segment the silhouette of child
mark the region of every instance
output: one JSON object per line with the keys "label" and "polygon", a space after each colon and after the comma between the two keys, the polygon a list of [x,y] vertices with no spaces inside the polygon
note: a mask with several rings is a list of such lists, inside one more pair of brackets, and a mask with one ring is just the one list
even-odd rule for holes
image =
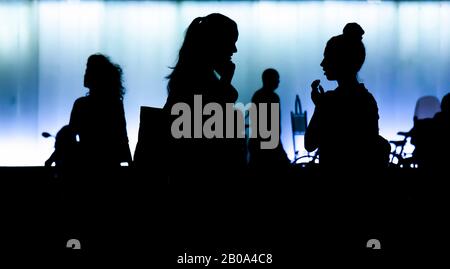
{"label": "silhouette of child", "polygon": [[[358,82],[357,75],[364,62],[366,54],[362,39],[364,31],[357,23],[348,23],[343,30],[343,34],[332,37],[327,43],[324,53],[324,58],[321,65],[328,80],[337,80],[338,86],[335,90],[324,92],[319,80],[315,80],[312,84],[311,97],[315,105],[315,110],[305,135],[305,148],[311,152],[318,148],[320,153],[319,160],[321,168],[343,169],[347,170],[352,167],[356,169],[368,168],[380,163],[379,156],[388,154],[387,143],[380,148],[380,141],[378,123],[379,116],[377,104],[371,93],[365,88],[364,84]],[[362,155],[355,154],[358,150]],[[383,152],[379,153],[382,148]]]}
{"label": "silhouette of child", "polygon": [[71,113],[69,125],[74,132],[79,135],[81,152],[84,164],[90,166],[105,167],[119,167],[121,162],[127,162],[131,165],[131,155],[128,143],[125,115],[123,105],[124,88],[122,84],[122,69],[118,65],[113,63],[105,56],[101,54],[93,54],[88,59],[84,79],[84,86],[89,89],[88,95],[77,99],[74,104]]}

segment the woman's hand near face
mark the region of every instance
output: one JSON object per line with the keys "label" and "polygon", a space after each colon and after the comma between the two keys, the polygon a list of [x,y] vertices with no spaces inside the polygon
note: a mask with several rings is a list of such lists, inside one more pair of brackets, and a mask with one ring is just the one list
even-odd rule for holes
{"label": "woman's hand near face", "polygon": [[231,81],[234,75],[235,69],[235,65],[231,60],[226,62],[221,65],[216,67],[216,72],[221,76],[220,79],[223,82],[227,84],[231,84]]}
{"label": "woman's hand near face", "polygon": [[324,90],[322,86],[320,84],[320,80],[314,80],[311,85],[312,90],[311,94],[311,98],[313,102],[316,106],[320,103],[320,100],[324,94]]}

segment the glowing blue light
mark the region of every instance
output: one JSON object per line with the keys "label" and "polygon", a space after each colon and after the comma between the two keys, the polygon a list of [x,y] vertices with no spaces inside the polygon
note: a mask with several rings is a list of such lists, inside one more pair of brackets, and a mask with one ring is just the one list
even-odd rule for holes
{"label": "glowing blue light", "polygon": [[53,149],[53,140],[40,137],[42,130],[53,134],[69,120],[71,106],[76,98],[87,93],[83,86],[83,74],[87,57],[93,53],[100,52],[108,55],[123,67],[126,87],[125,106],[131,150],[136,146],[139,121],[139,109],[141,105],[162,107],[166,98],[166,76],[175,62],[187,25],[196,17],[218,11],[234,19],[239,27],[238,53],[233,57],[237,67],[233,83],[240,93],[239,102],[248,103],[254,91],[261,87],[260,74],[266,67],[274,67],[280,72],[281,78],[279,93],[282,106],[282,140],[289,157],[293,158],[292,138],[289,113],[294,107],[295,94],[299,94],[304,108],[312,116],[313,106],[309,98],[311,81],[319,78],[326,89],[335,89],[335,83],[326,81],[320,66],[324,47],[330,36],[340,34],[345,23],[356,20],[366,31],[364,38],[368,57],[359,76],[379,102],[381,133],[389,139],[395,138],[397,132],[411,129],[415,103],[420,96],[433,95],[441,98],[450,88],[450,3],[404,2],[397,3],[376,1],[360,2],[182,2],[98,2],[92,1],[0,3],[0,118],[0,165],[42,165]]}

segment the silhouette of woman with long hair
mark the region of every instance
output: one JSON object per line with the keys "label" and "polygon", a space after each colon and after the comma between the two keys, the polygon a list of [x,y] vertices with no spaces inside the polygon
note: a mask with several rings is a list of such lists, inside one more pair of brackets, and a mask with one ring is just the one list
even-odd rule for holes
{"label": "silhouette of woman with long hair", "polygon": [[64,182],[64,199],[67,204],[65,215],[67,228],[71,233],[86,239],[91,248],[101,247],[101,243],[96,241],[95,238],[101,238],[101,233],[105,226],[111,225],[111,218],[115,216],[119,207],[115,205],[120,201],[117,195],[119,190],[123,187],[119,171],[122,161],[131,164],[132,160],[127,137],[126,124],[123,102],[123,98],[125,91],[122,81],[122,70],[119,65],[112,63],[109,58],[101,54],[95,54],[88,57],[84,78],[84,86],[89,90],[86,96],[78,98],[73,105],[69,125],[70,134],[75,134],[79,138],[77,157],[81,160],[77,162],[78,170]]}
{"label": "silhouette of woman with long hair", "polygon": [[[235,64],[231,61],[233,54],[237,52],[236,44],[238,37],[237,23],[222,14],[215,13],[202,17],[197,17],[191,23],[186,32],[184,41],[179,52],[178,61],[168,77],[168,98],[164,108],[169,115],[174,104],[181,102],[188,104],[194,112],[194,95],[201,95],[203,105],[213,102],[220,104],[225,112],[225,103],[234,103],[237,99],[238,93],[231,83],[235,69]],[[237,167],[241,161],[235,150],[238,150],[236,144],[232,139],[218,138],[207,139],[201,138],[195,138],[192,134],[191,138],[171,139],[171,151],[172,157],[177,160],[171,163],[179,169],[170,169],[176,174],[171,177],[185,178],[189,175],[198,178],[207,178],[212,179],[236,172]],[[194,124],[194,115],[190,121]],[[210,117],[203,117],[203,122]],[[242,150],[242,161],[244,156]]]}
{"label": "silhouette of woman with long hair", "polygon": [[125,91],[122,82],[122,70],[120,66],[111,62],[108,57],[101,54],[93,54],[88,59],[84,79],[84,86],[89,89],[88,94],[76,100],[72,110],[69,125],[79,137],[82,156],[84,164],[90,167],[118,167],[123,162],[131,163],[131,155],[128,142],[124,109],[123,104],[123,98]]}
{"label": "silhouette of woman with long hair", "polygon": [[372,95],[358,79],[357,75],[365,60],[366,53],[362,38],[365,31],[356,23],[348,23],[343,30],[343,34],[332,37],[327,43],[324,53],[324,58],[321,65],[328,80],[337,80],[338,86],[335,90],[324,92],[319,80],[315,80],[312,84],[311,97],[315,105],[315,110],[305,135],[305,147],[309,152],[319,149],[319,161],[322,168],[332,168],[326,171],[355,169],[361,171],[362,169],[374,167],[379,164],[381,154],[388,154],[389,150],[381,146],[385,152],[380,154],[380,142],[378,122],[379,117],[377,103]]}

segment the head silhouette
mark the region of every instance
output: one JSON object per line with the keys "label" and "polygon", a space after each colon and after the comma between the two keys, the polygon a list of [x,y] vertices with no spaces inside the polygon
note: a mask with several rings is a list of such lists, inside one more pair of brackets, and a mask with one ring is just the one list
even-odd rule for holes
{"label": "head silhouette", "polygon": [[450,93],[448,93],[442,98],[441,105],[441,111],[445,114],[450,115]]}
{"label": "head silhouette", "polygon": [[77,145],[76,133],[71,127],[70,125],[65,125],[60,129],[56,135],[55,144],[55,148],[59,150],[60,149],[68,149],[72,148]]}
{"label": "head silhouette", "polygon": [[88,88],[90,96],[101,97],[110,97],[122,99],[124,94],[124,88],[122,82],[122,70],[120,66],[111,62],[107,56],[100,54],[94,54],[89,56],[86,67],[84,78],[84,86]]}
{"label": "head silhouette", "polygon": [[[198,17],[191,22],[186,32],[184,41],[179,52],[178,61],[172,73],[168,78],[171,79],[182,73],[188,73],[213,70],[230,61],[232,56],[237,50],[235,43],[237,42],[238,34],[237,24],[229,18],[221,14],[215,13],[202,17]],[[171,81],[169,81],[169,91],[172,85]]]}
{"label": "head silhouette", "polygon": [[263,88],[273,90],[277,89],[279,85],[280,80],[279,74],[276,70],[272,68],[267,68],[262,74],[262,76]]}
{"label": "head silhouette", "polygon": [[347,78],[356,77],[356,75],[361,68],[364,62],[366,54],[364,45],[362,42],[362,38],[364,31],[358,23],[348,23],[343,30],[343,34],[332,37],[327,43],[324,53],[324,58],[321,64],[328,80],[341,80]]}

